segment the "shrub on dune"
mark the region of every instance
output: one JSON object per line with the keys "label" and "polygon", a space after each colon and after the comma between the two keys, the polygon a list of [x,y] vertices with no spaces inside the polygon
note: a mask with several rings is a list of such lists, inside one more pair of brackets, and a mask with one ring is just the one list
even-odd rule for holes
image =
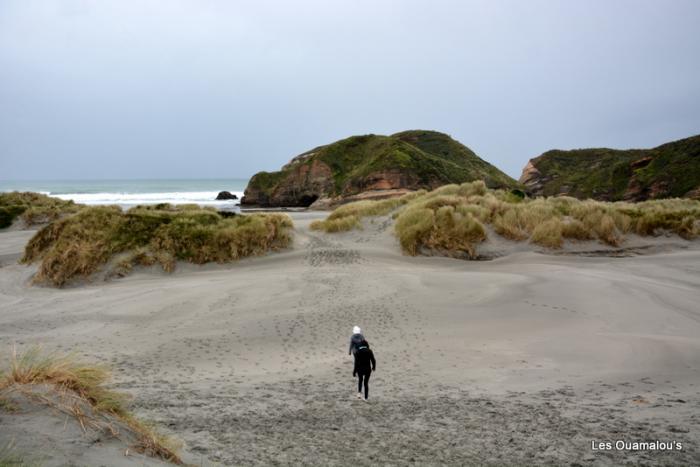
{"label": "shrub on dune", "polygon": [[425,243],[434,225],[434,211],[428,208],[417,207],[406,210],[400,214],[396,220],[395,231],[403,250],[409,254],[414,255],[418,254],[419,247]]}
{"label": "shrub on dune", "polygon": [[543,200],[539,199],[526,204],[519,206],[520,210],[519,216],[526,231],[532,233],[536,227],[549,220],[554,218],[559,217],[554,207]]}
{"label": "shrub on dune", "polygon": [[34,280],[38,282],[46,282],[60,287],[70,279],[77,276],[87,276],[93,273],[115,253],[117,242],[113,241],[114,231],[119,228],[123,218],[120,207],[95,207],[85,209],[74,216],[57,221],[41,229],[29,242],[25,248],[25,254],[22,261],[28,263],[41,259],[41,263]]}
{"label": "shrub on dune", "polygon": [[470,257],[476,257],[475,245],[486,238],[486,233],[482,224],[469,212],[463,213],[456,210],[454,206],[446,204],[435,209],[419,205],[406,210],[398,216],[395,227],[395,232],[404,251],[412,255],[418,254],[422,248],[439,250],[445,253],[465,254]]}
{"label": "shrub on dune", "polygon": [[349,215],[347,216],[334,219],[318,220],[312,222],[310,226],[311,230],[322,230],[329,233],[348,231],[357,228],[361,228],[361,222],[357,215]]}
{"label": "shrub on dune", "polygon": [[455,210],[454,206],[442,206],[435,213],[435,224],[424,246],[441,251],[458,253],[456,254],[466,253],[468,257],[472,258],[476,257],[476,245],[486,239],[486,233],[482,224],[470,213],[463,214]]}
{"label": "shrub on dune", "polygon": [[39,231],[26,246],[22,262],[29,263],[42,260],[34,280],[60,286],[77,277],[87,277],[96,272],[117,254],[135,252],[117,262],[115,274],[122,275],[128,273],[134,265],[160,264],[166,272],[172,271],[177,259],[199,264],[210,262],[226,262],[286,247],[290,240],[291,218],[282,214],[253,214],[225,218],[210,209],[170,208],[161,210],[138,207],[125,212],[115,206],[85,208],[77,214],[50,224]]}
{"label": "shrub on dune", "polygon": [[675,232],[680,236],[687,239],[691,239],[695,238],[700,235],[700,221],[696,220],[691,216],[684,216],[675,228]]}
{"label": "shrub on dune", "polygon": [[592,228],[600,241],[612,246],[619,246],[621,242],[622,238],[616,226],[615,221],[611,215],[607,214],[603,214],[600,218],[599,223]]}
{"label": "shrub on dune", "polygon": [[593,238],[592,234],[580,220],[576,219],[570,219],[562,223],[562,234],[564,238],[575,240],[589,240]]}
{"label": "shrub on dune", "polygon": [[483,223],[487,223],[491,219],[492,215],[491,211],[487,208],[483,206],[476,204],[466,204],[462,203],[455,206],[455,211],[466,216],[468,213],[478,220]]}
{"label": "shrub on dune", "polygon": [[521,221],[518,214],[519,210],[515,209],[509,209],[501,215],[494,216],[493,227],[496,232],[500,235],[511,240],[520,241],[527,239],[529,235],[524,225]]}
{"label": "shrub on dune", "polygon": [[27,192],[10,192],[0,194],[0,229],[9,227],[18,217],[22,219],[27,226],[30,226],[53,221],[63,216],[78,212],[83,206],[70,201],[44,195],[39,193]]}
{"label": "shrub on dune", "polygon": [[464,197],[475,196],[483,196],[488,192],[485,182],[481,180],[478,180],[473,182],[466,182],[461,184],[458,189],[457,194]]}
{"label": "shrub on dune", "polygon": [[567,196],[558,196],[560,197],[549,198],[548,201],[551,206],[560,214],[563,216],[567,216],[570,215],[571,211],[574,207],[579,205],[581,201],[575,198]]}
{"label": "shrub on dune", "polygon": [[539,245],[554,249],[561,248],[563,241],[563,231],[562,224],[559,218],[554,217],[539,224],[534,228],[531,236],[530,241]]}

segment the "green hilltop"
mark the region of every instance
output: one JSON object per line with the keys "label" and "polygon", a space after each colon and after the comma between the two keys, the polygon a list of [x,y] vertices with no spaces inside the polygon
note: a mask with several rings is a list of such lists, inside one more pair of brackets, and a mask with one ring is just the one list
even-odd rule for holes
{"label": "green hilltop", "polygon": [[445,134],[433,131],[411,130],[387,136],[370,134],[350,137],[303,153],[293,159],[278,172],[260,172],[253,176],[246,190],[242,204],[268,206],[307,206],[319,199],[335,199],[355,195],[369,190],[431,189],[445,184],[484,180],[489,187],[514,188],[519,186],[515,180],[479,157],[467,147]]}
{"label": "green hilltop", "polygon": [[605,148],[579,149],[567,151],[559,150],[551,150],[530,161],[523,171],[520,182],[524,184],[533,195],[553,196],[563,194],[582,199],[587,198],[614,201],[620,200],[637,201],[649,199],[676,197],[685,197],[696,198],[700,197],[700,134],[691,137],[661,145],[652,149],[617,150]]}

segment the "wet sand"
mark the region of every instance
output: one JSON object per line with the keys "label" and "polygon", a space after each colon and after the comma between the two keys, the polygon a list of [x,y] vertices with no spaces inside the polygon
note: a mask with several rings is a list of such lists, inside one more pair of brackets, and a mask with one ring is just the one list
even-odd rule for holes
{"label": "wet sand", "polygon": [[[160,424],[183,440],[195,458],[231,465],[311,464],[316,465],[459,465],[470,464],[647,465],[700,463],[700,253],[697,242],[685,242],[684,249],[623,258],[549,255],[524,250],[490,261],[464,261],[444,258],[403,256],[391,234],[390,220],[378,219],[359,231],[335,235],[310,232],[307,224],[326,213],[291,213],[297,230],[293,249],[229,265],[197,267],[182,264],[173,276],[147,269],[123,279],[58,290],[27,285],[34,268],[5,261],[0,266],[0,349],[39,343],[113,366],[117,388],[134,394],[136,413]],[[361,325],[375,352],[379,366],[371,379],[370,402],[358,401],[347,344],[352,325]],[[592,451],[591,441],[682,441],[682,451]],[[0,254],[11,259],[25,239],[16,232],[0,233]]]}

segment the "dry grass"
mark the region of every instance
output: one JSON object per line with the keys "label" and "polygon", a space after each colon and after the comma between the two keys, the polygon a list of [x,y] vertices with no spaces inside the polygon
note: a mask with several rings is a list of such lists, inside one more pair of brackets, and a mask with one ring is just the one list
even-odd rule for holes
{"label": "dry grass", "polygon": [[357,201],[343,205],[335,209],[325,220],[312,222],[310,226],[311,230],[321,230],[330,233],[346,231],[362,227],[361,220],[364,217],[378,216],[387,214],[415,199],[425,194],[426,190],[420,190],[395,198],[375,201],[369,200]]}
{"label": "dry grass", "polygon": [[53,222],[39,231],[26,246],[22,262],[29,263],[42,260],[34,281],[61,287],[75,278],[88,277],[99,270],[113,258],[124,253],[130,253],[115,265],[113,275],[126,275],[134,266],[160,264],[165,271],[170,272],[175,268],[176,259],[199,264],[210,262],[224,263],[288,246],[293,225],[289,216],[282,214],[258,214],[223,217],[214,210],[183,206],[158,205],[154,207],[135,207],[124,213],[118,206],[87,207],[73,216]]}
{"label": "dry grass", "polygon": [[529,238],[529,234],[523,220],[521,220],[520,210],[516,209],[512,209],[500,214],[495,215],[493,221],[493,228],[498,234],[512,240],[521,241]]}
{"label": "dry grass", "polygon": [[352,230],[353,229],[362,227],[361,222],[359,217],[355,215],[349,215],[347,216],[335,219],[329,219],[313,221],[310,225],[311,230],[322,230],[328,233],[333,233]]}
{"label": "dry grass", "polygon": [[556,217],[554,217],[543,222],[535,226],[530,237],[530,241],[539,245],[554,249],[561,248],[563,241],[563,228],[561,220]]}
{"label": "dry grass", "polygon": [[395,226],[396,232],[402,249],[412,255],[418,254],[419,246],[425,244],[433,228],[434,222],[434,211],[427,208],[414,208],[404,212],[397,218]]}
{"label": "dry grass", "polygon": [[[561,248],[565,242],[593,240],[612,246],[622,246],[627,235],[657,235],[667,232],[674,233],[686,239],[693,239],[700,236],[700,201],[681,199],[656,200],[639,203],[609,203],[566,197],[523,199],[509,192],[487,189],[484,183],[479,181],[458,185],[446,185],[430,192],[415,193],[409,200],[389,200],[394,203],[368,201],[342,206],[314,227],[330,232],[354,228],[363,215],[381,215],[394,211],[395,233],[404,251],[414,256],[424,250],[438,250],[444,254],[475,257],[476,246],[486,238],[485,226],[489,224],[496,234],[515,241],[527,241],[551,249]],[[348,225],[335,226],[343,219]]]}
{"label": "dry grass", "polygon": [[72,201],[67,201],[37,193],[29,192],[10,192],[8,193],[0,193],[0,228],[9,227],[18,217],[22,219],[27,226],[31,226],[53,221],[63,216],[75,213],[85,206],[76,204]]}
{"label": "dry grass", "polygon": [[[182,463],[177,453],[177,446],[170,440],[156,432],[152,427],[137,419],[129,413],[125,405],[127,397],[104,386],[110,377],[109,371],[103,366],[80,363],[71,356],[45,353],[38,347],[33,347],[20,354],[13,348],[6,370],[0,376],[0,390],[14,386],[19,387],[48,384],[60,391],[67,391],[74,394],[80,400],[88,404],[95,412],[109,414],[126,424],[137,437],[137,445],[133,447],[141,452],[178,464]],[[69,407],[58,406],[49,399],[43,399],[44,402],[62,411],[75,416],[84,428],[89,417],[75,406]],[[117,431],[112,432],[118,437]]]}

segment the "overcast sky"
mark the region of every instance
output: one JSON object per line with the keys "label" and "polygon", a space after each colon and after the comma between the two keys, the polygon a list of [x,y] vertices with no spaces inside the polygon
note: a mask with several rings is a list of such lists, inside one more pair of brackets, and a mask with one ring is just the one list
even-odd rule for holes
{"label": "overcast sky", "polygon": [[407,129],[433,129],[448,133],[515,178],[529,159],[551,148],[606,147],[646,147],[700,133],[700,0],[619,1],[615,0],[509,1],[358,1],[74,0],[0,0],[0,179],[167,178],[247,177],[260,170],[275,170],[292,157],[309,148],[355,134],[388,134]]}

